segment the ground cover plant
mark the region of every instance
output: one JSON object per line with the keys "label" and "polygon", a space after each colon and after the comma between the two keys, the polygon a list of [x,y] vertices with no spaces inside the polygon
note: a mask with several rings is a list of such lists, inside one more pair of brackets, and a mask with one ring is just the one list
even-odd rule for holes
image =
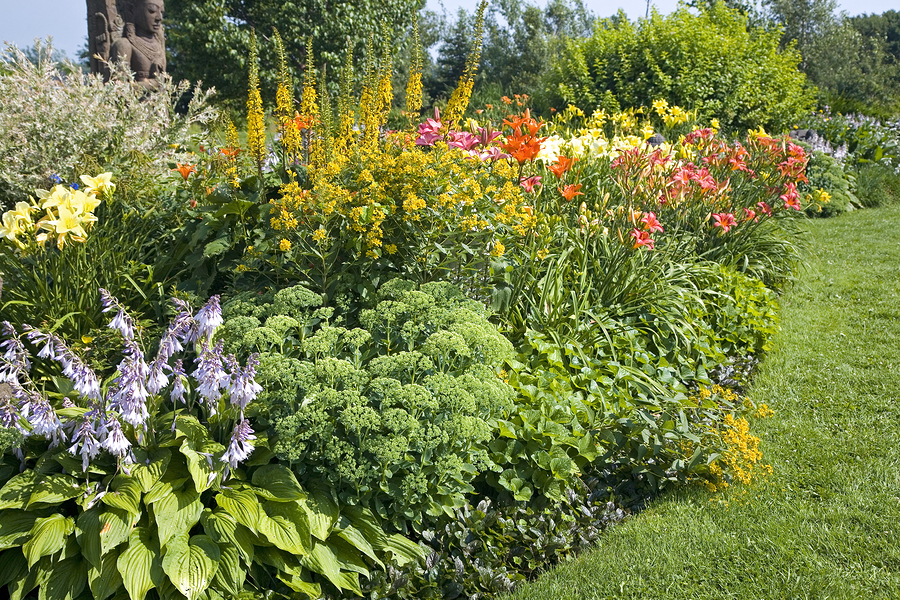
{"label": "ground cover plant", "polygon": [[[62,296],[20,300],[27,276],[14,271],[14,300],[3,297],[2,396],[5,453],[0,485],[0,539],[7,557],[0,581],[14,597],[97,598],[342,597],[450,598],[495,595],[596,540],[598,532],[664,489],[692,482],[721,490],[766,475],[748,417],[766,410],[740,394],[741,372],[767,349],[776,327],[776,292],[788,280],[799,243],[795,219],[822,194],[803,191],[808,154],[789,139],[756,129],[740,139],[722,136],[717,122],[657,98],[648,106],[586,115],[573,105],[547,122],[525,109],[478,122],[465,118],[480,58],[483,3],[464,72],[445,109],[422,116],[421,61],[411,67],[401,125],[389,129],[394,61],[390,36],[369,43],[356,95],[352,55],[340,74],[336,99],[310,48],[298,102],[281,37],[270,32],[280,76],[274,109],[267,115],[260,90],[257,38],[250,36],[247,111],[241,130],[224,115],[190,147],[180,148],[166,175],[149,188],[157,199],[150,234],[169,251],[157,254],[149,240],[110,268],[116,274],[147,271],[145,281],[133,277],[56,318]],[[82,180],[88,190],[60,185],[4,213],[0,253],[8,270],[25,256],[58,269],[102,259],[102,248],[125,245],[112,219],[102,220],[101,208],[135,208],[106,172]],[[55,290],[71,280],[57,275],[35,279],[33,288]],[[101,272],[82,285],[101,286]]]}

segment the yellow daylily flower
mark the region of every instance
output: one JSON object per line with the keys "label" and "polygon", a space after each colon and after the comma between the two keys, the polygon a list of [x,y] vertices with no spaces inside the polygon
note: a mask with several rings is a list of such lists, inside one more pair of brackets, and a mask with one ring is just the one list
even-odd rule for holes
{"label": "yellow daylily flower", "polygon": [[58,237],[57,243],[58,248],[62,249],[64,245],[67,234],[77,241],[85,241],[87,234],[83,227],[83,220],[64,206],[58,206],[58,213],[59,215],[57,219],[48,218],[43,220],[39,223],[41,228],[49,230],[55,233]]}
{"label": "yellow daylily flower", "polygon": [[92,177],[85,175],[81,175],[80,179],[86,185],[85,194],[97,193],[103,196],[107,194],[112,195],[115,191],[116,185],[112,183],[112,172],[100,173],[97,177]]}
{"label": "yellow daylily flower", "polygon": [[20,248],[24,247],[24,244],[18,239],[18,235],[25,232],[19,227],[19,219],[16,218],[12,211],[7,211],[2,216],[2,220],[0,220],[0,238],[6,238]]}
{"label": "yellow daylily flower", "polygon": [[35,209],[29,203],[22,201],[16,203],[15,210],[9,211],[17,221],[24,221],[28,223],[32,223],[31,212]]}

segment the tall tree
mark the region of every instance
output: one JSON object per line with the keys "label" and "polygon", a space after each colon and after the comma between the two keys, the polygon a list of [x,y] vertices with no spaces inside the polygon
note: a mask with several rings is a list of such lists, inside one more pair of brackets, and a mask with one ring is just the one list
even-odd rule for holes
{"label": "tall tree", "polygon": [[[250,30],[254,29],[263,40],[277,28],[283,38],[286,54],[293,67],[298,70],[306,66],[306,40],[312,37],[316,67],[327,64],[334,69],[343,64],[344,53],[351,50],[357,58],[361,57],[369,35],[380,40],[383,23],[400,38],[404,37],[415,15],[425,0],[167,0],[167,45],[170,52],[169,70],[175,78],[202,80],[207,86],[215,86],[223,99],[239,101],[245,92]],[[273,95],[277,76],[276,61],[272,45],[263,42],[260,47],[260,77],[264,94]]]}

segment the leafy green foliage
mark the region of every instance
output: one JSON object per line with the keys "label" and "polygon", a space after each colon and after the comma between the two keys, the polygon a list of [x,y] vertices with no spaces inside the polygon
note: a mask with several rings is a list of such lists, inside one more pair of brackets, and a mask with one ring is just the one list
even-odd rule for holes
{"label": "leafy green foliage", "polygon": [[0,468],[0,542],[10,598],[20,599],[38,586],[42,598],[77,598],[87,586],[95,599],[126,593],[134,600],[149,598],[227,598],[264,591],[283,598],[294,598],[298,592],[315,599],[326,587],[360,593],[359,575],[390,562],[402,564],[422,558],[421,552],[403,538],[384,535],[371,513],[361,507],[342,511],[327,492],[303,489],[287,467],[270,462],[273,455],[262,445],[247,466],[227,474],[204,456],[218,456],[224,449],[195,418],[182,414],[164,414],[157,419],[155,444],[134,451],[136,462],[123,473],[112,460],[93,460],[87,472],[62,448],[48,448],[44,442],[25,444],[26,470],[20,474],[12,456],[6,455]]}
{"label": "leafy green foliage", "polygon": [[801,187],[801,191],[809,193],[822,189],[830,195],[829,201],[821,206],[811,206],[806,209],[807,214],[826,217],[836,215],[847,211],[852,206],[857,206],[860,202],[851,190],[851,182],[841,165],[832,157],[825,153],[818,151],[810,152],[810,157],[806,173],[809,182]]}
{"label": "leafy green foliage", "polygon": [[544,85],[545,92],[558,109],[571,102],[586,112],[598,107],[650,106],[654,100],[661,98],[672,104],[699,109],[704,121],[716,116],[726,128],[744,130],[761,126],[779,131],[797,121],[811,105],[812,98],[798,69],[800,54],[792,48],[778,50],[778,32],[748,27],[746,16],[718,4],[697,16],[683,7],[665,18],[657,13],[635,25],[622,18],[602,21],[590,38],[572,41],[555,57]]}
{"label": "leafy green foliage", "polygon": [[225,305],[224,340],[242,351],[261,351],[260,381],[266,386],[259,402],[268,406],[277,436],[273,449],[279,457],[289,462],[303,484],[327,483],[343,504],[368,506],[399,530],[420,529],[426,519],[452,515],[474,489],[471,482],[482,470],[497,469],[486,450],[493,433],[493,420],[512,402],[513,390],[496,375],[501,362],[512,357],[512,345],[487,320],[485,310],[448,283],[415,284],[395,279],[380,288],[375,306],[358,316],[362,328],[348,329],[328,324],[331,309],[315,309],[321,299],[301,287],[286,288],[253,304],[242,297]]}

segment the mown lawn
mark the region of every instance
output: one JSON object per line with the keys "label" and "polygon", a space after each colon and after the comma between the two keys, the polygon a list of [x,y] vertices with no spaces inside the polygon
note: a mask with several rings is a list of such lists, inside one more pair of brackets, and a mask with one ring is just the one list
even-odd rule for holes
{"label": "mown lawn", "polygon": [[641,514],[605,533],[595,551],[564,564],[512,595],[509,600],[630,598],[651,599],[900,599],[900,309],[900,206],[854,212],[835,219],[810,221],[808,266],[782,301],[782,329],[753,386],[752,397],[776,410],[774,417],[753,422],[753,431],[762,438],[761,448],[775,472],[757,485],[735,487],[725,493],[712,494],[697,486],[664,496]]}

